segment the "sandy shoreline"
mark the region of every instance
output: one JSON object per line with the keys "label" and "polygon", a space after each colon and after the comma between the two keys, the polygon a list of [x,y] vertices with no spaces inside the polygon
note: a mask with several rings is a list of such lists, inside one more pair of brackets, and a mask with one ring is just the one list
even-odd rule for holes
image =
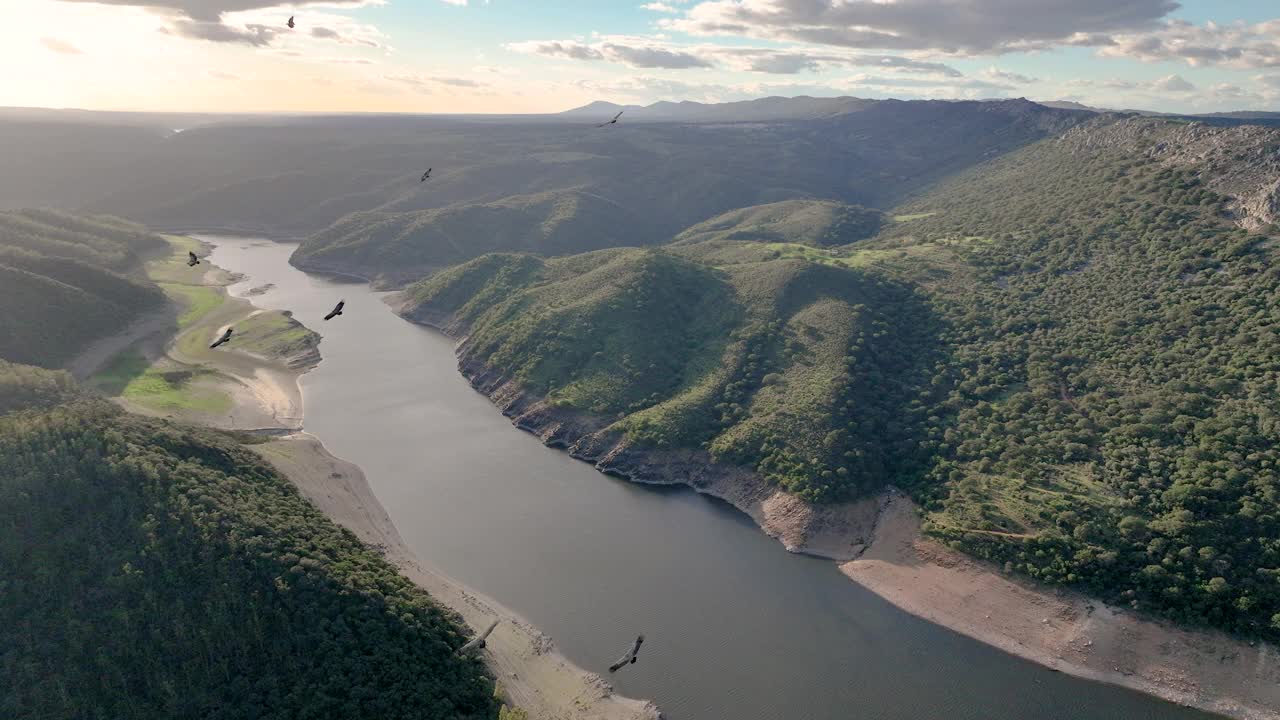
{"label": "sandy shoreline", "polygon": [[505,702],[527,711],[532,719],[597,720],[654,720],[661,716],[654,704],[614,695],[611,687],[601,676],[577,668],[555,649],[554,642],[514,612],[421,562],[406,546],[358,467],[330,455],[315,437],[300,433],[259,445],[250,446],[292,480],[299,490],[327,515],[368,544],[382,549],[385,558],[438,602],[458,613],[473,630],[481,630],[494,619],[501,619],[482,652],[501,689]]}
{"label": "sandy shoreline", "polygon": [[[609,423],[550,407],[492,369],[460,360],[459,371],[519,428],[603,471],[635,482],[685,485],[733,504],[790,551],[836,560],[845,575],[907,612],[1037,664],[1086,679],[1127,687],[1165,700],[1245,720],[1280,719],[1280,655],[1272,644],[1247,642],[1212,631],[1183,629],[1067,591],[1008,578],[996,569],[923,536],[916,509],[909,499],[892,489],[875,498],[818,509],[769,486],[747,469],[719,466],[702,453],[629,448],[622,439],[600,429]],[[459,338],[459,356],[465,348],[466,330],[451,318],[420,311],[406,318]],[[404,306],[392,297],[387,302],[404,316]]]}
{"label": "sandy shoreline", "polygon": [[1201,630],[1189,631],[1064,590],[1059,592],[1004,575],[993,566],[951,549],[921,533],[918,511],[907,497],[890,493],[871,544],[859,558],[840,565],[843,574],[908,612],[1028,660],[1079,677],[1124,686],[1174,702],[1225,715],[1252,720],[1280,717],[1280,658],[1271,644],[1242,642],[1225,634]]}

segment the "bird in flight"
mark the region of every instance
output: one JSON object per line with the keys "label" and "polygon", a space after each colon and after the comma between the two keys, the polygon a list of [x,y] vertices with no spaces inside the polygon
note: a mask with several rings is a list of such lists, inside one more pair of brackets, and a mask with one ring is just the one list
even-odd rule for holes
{"label": "bird in flight", "polygon": [[200,264],[200,260],[193,251],[189,251],[189,258],[187,263],[189,267],[193,267],[198,264]]}
{"label": "bird in flight", "polygon": [[295,27],[295,23],[294,16],[290,16],[290,17],[287,22],[287,26],[291,29]]}
{"label": "bird in flight", "polygon": [[233,327],[228,327],[220,338],[210,345],[210,349],[214,349],[226,343],[231,339],[233,331]]}
{"label": "bird in flight", "polygon": [[425,182],[430,176],[432,169],[433,168],[428,168],[428,169],[422,176],[420,182]]}
{"label": "bird in flight", "polygon": [[498,625],[499,620],[495,619],[486,629],[458,650],[458,655],[465,655],[475,649],[482,649],[486,647],[486,639]]}
{"label": "bird in flight", "polygon": [[345,300],[340,300],[330,313],[322,318],[326,321],[343,314],[343,308],[345,304]]}
{"label": "bird in flight", "polygon": [[604,127],[610,125],[616,124],[621,116],[625,111],[619,111],[612,119],[597,126],[598,127]]}
{"label": "bird in flight", "polygon": [[637,637],[632,648],[617,661],[609,667],[610,673],[614,672],[628,664],[634,664],[637,660],[638,653],[644,640],[644,635],[642,634]]}

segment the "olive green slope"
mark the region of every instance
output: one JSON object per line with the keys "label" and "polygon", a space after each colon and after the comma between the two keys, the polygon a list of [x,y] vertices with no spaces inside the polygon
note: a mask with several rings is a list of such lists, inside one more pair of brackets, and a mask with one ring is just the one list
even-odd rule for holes
{"label": "olive green slope", "polygon": [[305,242],[296,253],[292,262],[304,268],[360,273],[369,276],[386,275],[392,279],[412,278],[495,251],[525,251],[554,256],[616,246],[645,244],[660,239],[650,222],[617,203],[590,192],[572,190],[513,196],[492,202],[452,205],[444,208],[403,212],[369,212],[352,214]]}
{"label": "olive green slope", "polygon": [[811,200],[790,200],[734,210],[693,226],[676,236],[674,244],[688,244],[712,241],[744,241],[790,243],[822,247],[845,245],[877,235],[885,221],[885,216],[881,211],[833,201]]}
{"label": "olive green slope", "polygon": [[636,443],[657,448],[705,448],[721,459],[753,466],[784,487],[813,500],[838,499],[883,485],[895,472],[905,472],[892,450],[910,442],[924,416],[916,392],[934,350],[936,327],[919,298],[906,287],[844,268],[793,260],[738,261],[718,267],[660,250],[618,249],[553,260],[511,255],[486,256],[408,288],[405,315],[418,320],[455,316],[471,328],[462,359],[493,368],[560,408],[593,414]]}
{"label": "olive green slope", "polygon": [[141,228],[110,217],[81,218],[49,210],[27,210],[0,213],[0,306],[7,309],[0,316],[0,357],[19,362],[56,368],[95,340],[124,328],[141,313],[161,306],[164,295],[142,275],[140,257],[164,248],[164,241]]}
{"label": "olive green slope", "polygon": [[[465,640],[455,620],[381,558],[319,512],[262,460],[222,435],[125,414],[101,401],[81,400],[68,405],[0,417],[0,592],[0,717],[53,719],[193,717],[208,718],[440,718],[496,718],[493,684],[480,662],[454,655]],[[11,375],[46,372],[0,367],[0,389],[10,386]]]}
{"label": "olive green slope", "polygon": [[[877,242],[884,248],[947,247],[964,254],[973,274],[928,281],[936,304],[952,319],[949,370],[955,388],[936,412],[933,481],[920,488],[932,512],[930,528],[967,550],[1044,581],[1077,585],[1105,598],[1186,621],[1275,636],[1280,627],[1280,450],[1280,280],[1273,231],[1247,232],[1233,224],[1227,199],[1209,189],[1253,162],[1274,162],[1280,132],[1189,128],[1176,123],[1137,119],[1084,127],[1019,152],[959,178],[897,212],[906,218]],[[1237,157],[1227,165],[1197,163],[1211,153]]]}

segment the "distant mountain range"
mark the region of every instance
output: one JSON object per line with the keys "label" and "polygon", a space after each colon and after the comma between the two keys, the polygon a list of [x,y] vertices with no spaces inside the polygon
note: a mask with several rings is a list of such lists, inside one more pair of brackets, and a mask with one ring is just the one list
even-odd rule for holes
{"label": "distant mountain range", "polygon": [[768,121],[827,118],[863,110],[882,101],[850,97],[821,98],[805,96],[791,97],[772,96],[753,100],[721,103],[680,102],[660,101],[647,106],[618,104],[604,101],[598,101],[560,113],[559,117],[607,120],[622,111],[627,121],[739,122],[748,121]]}
{"label": "distant mountain range", "polygon": [[[863,111],[880,103],[904,102],[899,100],[877,100],[846,96],[825,98],[808,96],[784,97],[773,96],[753,100],[721,103],[678,102],[662,101],[647,105],[622,105],[605,101],[597,101],[560,113],[559,117],[592,120],[607,120],[622,110],[625,121],[664,122],[752,122],[819,119]],[[1280,124],[1280,112],[1258,111],[1242,111],[1200,114],[1165,113],[1141,109],[1117,110],[1086,105],[1075,101],[1036,101],[1036,104],[1055,109],[1107,113],[1134,114],[1144,116],[1194,119],[1210,123],[1226,121],[1256,124]],[[993,99],[988,102],[1009,102],[1003,99]]]}

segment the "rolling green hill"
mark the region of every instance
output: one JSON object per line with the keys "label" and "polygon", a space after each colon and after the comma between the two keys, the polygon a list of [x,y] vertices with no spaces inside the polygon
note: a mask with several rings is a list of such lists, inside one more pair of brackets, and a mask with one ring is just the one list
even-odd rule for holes
{"label": "rolling green hill", "polygon": [[471,332],[461,349],[464,365],[492,369],[639,447],[705,448],[721,461],[745,465],[806,498],[821,502],[865,494],[891,482],[910,490],[928,511],[927,528],[956,546],[1042,581],[1072,585],[1117,602],[1185,622],[1280,638],[1280,508],[1276,471],[1280,457],[1280,274],[1277,270],[1273,183],[1280,133],[1260,127],[1216,128],[1152,119],[1103,118],[964,172],[898,209],[877,237],[830,249],[801,244],[813,223],[813,204],[785,205],[797,218],[754,207],[688,232],[664,250],[618,250],[550,260],[519,256],[487,256],[409,287],[406,316]]}
{"label": "rolling green hill", "polygon": [[1078,585],[1112,600],[1191,622],[1274,636],[1280,628],[1280,528],[1275,490],[1280,343],[1274,229],[1251,217],[1254,233],[1235,225],[1237,200],[1214,190],[1231,188],[1238,199],[1265,191],[1268,173],[1258,173],[1250,187],[1247,170],[1273,163],[1280,133],[1262,129],[1213,129],[1153,120],[1093,124],[999,160],[939,188],[898,212],[915,219],[897,225],[881,240],[885,247],[959,247],[976,276],[937,279],[929,286],[936,305],[954,322],[948,338],[952,390],[936,412],[932,471],[921,492],[929,499],[932,529],[961,547],[1043,581]]}
{"label": "rolling green hill", "polygon": [[160,291],[141,274],[140,256],[167,247],[163,240],[140,227],[109,217],[82,218],[44,209],[0,213],[0,305],[11,310],[0,316],[0,358],[55,368],[94,340],[124,328],[141,313],[160,306],[164,299]]}
{"label": "rolling green hill", "polygon": [[910,389],[921,382],[936,331],[921,301],[907,287],[850,269],[796,260],[740,260],[717,267],[683,257],[676,251],[621,249],[551,260],[512,255],[489,255],[409,287],[405,315],[418,320],[455,317],[470,329],[461,360],[495,369],[560,408],[593,415],[605,432],[617,432],[644,446],[707,448],[720,459],[753,466],[784,487],[813,500],[833,500],[882,485],[902,469],[894,453],[923,418]]}
{"label": "rolling green hill", "polygon": [[793,243],[822,247],[848,244],[877,235],[886,220],[882,211],[832,201],[793,200],[734,210],[692,226],[675,237],[673,244],[683,245],[713,241],[739,241]]}
{"label": "rolling green hill", "polygon": [[421,277],[428,272],[463,262],[492,251],[527,251],[549,256],[570,254],[608,247],[643,244],[657,239],[653,224],[605,198],[585,191],[564,191],[510,197],[490,203],[454,205],[439,209],[404,212],[370,212],[351,215],[307,241],[294,256],[293,262],[304,268],[335,270],[369,275],[387,274],[402,279]]}
{"label": "rolling green hill", "polygon": [[[329,520],[259,458],[223,435],[129,415],[101,401],[81,400],[72,404],[0,417],[0,526],[0,592],[0,716],[18,718],[440,718],[496,718],[493,684],[480,662],[453,654],[465,640],[455,620],[369,548]],[[14,396],[51,399],[65,389],[65,376],[0,364],[0,411],[13,408]]]}

